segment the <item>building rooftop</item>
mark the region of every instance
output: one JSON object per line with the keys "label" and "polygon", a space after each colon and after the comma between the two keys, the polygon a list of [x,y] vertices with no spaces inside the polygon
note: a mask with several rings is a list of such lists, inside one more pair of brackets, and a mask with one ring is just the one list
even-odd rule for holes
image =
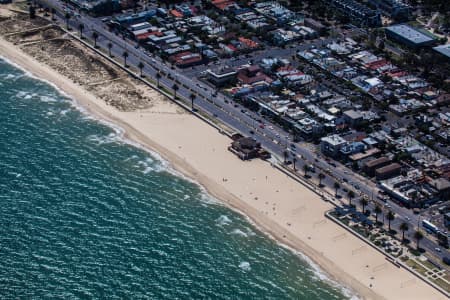
{"label": "building rooftop", "polygon": [[369,161],[365,163],[365,166],[368,168],[372,168],[380,165],[383,164],[390,162],[390,161],[391,160],[386,157],[379,157],[381,158],[374,159]]}
{"label": "building rooftop", "polygon": [[414,28],[404,24],[397,24],[399,25],[395,25],[387,27],[386,29],[406,39],[415,44],[420,44],[430,42],[434,40],[433,38],[421,32]]}
{"label": "building rooftop", "polygon": [[393,163],[386,166],[376,169],[376,173],[378,174],[382,174],[391,172],[397,170],[401,168],[401,165],[397,163]]}
{"label": "building rooftop", "polygon": [[234,75],[237,73],[234,69],[226,67],[225,68],[213,69],[208,69],[207,72],[213,76],[218,77],[225,77]]}
{"label": "building rooftop", "polygon": [[345,115],[349,118],[354,120],[362,118],[362,114],[358,111],[352,110],[347,110],[349,111],[345,111],[344,114]]}
{"label": "building rooftop", "polygon": [[445,44],[447,45],[443,45],[435,47],[433,49],[438,52],[448,57],[449,59],[450,57],[450,44]]}
{"label": "building rooftop", "polygon": [[345,139],[338,135],[334,134],[334,135],[327,136],[322,138],[321,140],[331,145],[339,145],[346,144],[347,142]]}

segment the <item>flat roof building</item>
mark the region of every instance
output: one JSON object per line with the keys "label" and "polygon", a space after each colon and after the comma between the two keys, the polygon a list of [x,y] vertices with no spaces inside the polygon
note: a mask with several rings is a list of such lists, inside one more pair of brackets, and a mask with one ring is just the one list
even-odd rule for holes
{"label": "flat roof building", "polygon": [[336,157],[339,155],[339,151],[346,145],[349,143],[346,140],[340,136],[336,134],[325,137],[324,136],[321,140],[321,151],[326,155],[333,156],[331,157]]}
{"label": "flat roof building", "polygon": [[363,167],[363,169],[367,174],[367,175],[371,177],[374,176],[374,173],[376,169],[383,167],[389,164],[390,164],[391,160],[386,157],[379,157],[381,158],[373,159],[371,160],[366,162]]}
{"label": "flat roof building", "polygon": [[379,168],[375,170],[375,173],[377,180],[382,180],[386,179],[399,175],[401,170],[401,165],[397,163],[393,163],[386,166]]}
{"label": "flat roof building", "polygon": [[220,87],[237,79],[237,73],[234,69],[228,68],[220,68],[222,69],[213,70],[209,69],[206,71],[208,80],[216,86]]}
{"label": "flat roof building", "polygon": [[444,56],[449,60],[450,60],[450,44],[445,44],[447,45],[443,45],[432,48],[439,53]]}
{"label": "flat roof building", "polygon": [[433,45],[437,41],[430,35],[428,35],[408,25],[404,24],[399,24],[397,25],[390,26],[386,28],[386,35],[390,38],[396,41],[406,45],[410,47],[416,48]]}
{"label": "flat roof building", "polygon": [[358,125],[363,119],[363,115],[358,111],[352,110],[348,110],[343,113],[344,118],[346,122],[347,123],[352,126]]}

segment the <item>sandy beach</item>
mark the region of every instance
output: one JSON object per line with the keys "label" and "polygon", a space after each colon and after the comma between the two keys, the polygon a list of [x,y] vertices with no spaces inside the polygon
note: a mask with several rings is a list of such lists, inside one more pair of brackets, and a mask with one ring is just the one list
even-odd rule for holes
{"label": "sandy beach", "polygon": [[[281,242],[305,254],[323,269],[330,277],[348,287],[361,297],[367,299],[446,299],[444,296],[404,269],[395,266],[386,260],[384,256],[339,226],[324,217],[324,212],[332,208],[331,204],[325,202],[317,195],[272,167],[269,163],[259,160],[243,162],[226,149],[231,142],[228,138],[152,90],[125,79],[123,85],[136,84],[135,89],[145,95],[140,105],[127,109],[119,109],[100,97],[91,90],[86,89],[86,83],[70,80],[61,70],[57,71],[21,50],[18,46],[0,37],[0,55],[17,64],[31,73],[52,83],[72,97],[90,113],[100,118],[116,124],[124,129],[127,137],[157,152],[177,170],[201,184],[212,195],[247,216],[260,228]],[[131,100],[134,94],[128,94]],[[121,77],[120,70],[115,70]]]}

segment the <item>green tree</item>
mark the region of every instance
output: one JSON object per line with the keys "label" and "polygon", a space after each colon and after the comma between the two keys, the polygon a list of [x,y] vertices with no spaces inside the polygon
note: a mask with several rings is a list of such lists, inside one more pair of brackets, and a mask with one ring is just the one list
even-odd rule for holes
{"label": "green tree", "polygon": [[318,176],[319,182],[319,186],[322,186],[322,180],[325,179],[326,175],[322,173],[319,173]]}
{"label": "green tree", "polygon": [[391,220],[392,222],[395,218],[395,214],[391,211],[388,211],[387,215],[386,216],[386,217],[388,221],[388,228],[390,232],[391,230]]}
{"label": "green tree", "polygon": [[416,241],[416,247],[418,251],[419,249],[419,245],[420,239],[421,241],[424,237],[423,233],[419,230],[416,230],[414,234],[414,238]]}
{"label": "green tree", "polygon": [[125,68],[128,67],[127,64],[127,59],[129,55],[127,51],[124,51],[122,54],[123,59],[124,57],[124,66]]}
{"label": "green tree", "polygon": [[160,80],[162,76],[161,76],[160,72],[157,72],[156,75],[157,83],[157,87],[161,86],[159,84],[159,82]]}
{"label": "green tree", "polygon": [[113,44],[110,42],[109,41],[107,45],[109,56],[112,57],[111,48],[112,50]]}
{"label": "green tree", "polygon": [[349,202],[350,207],[352,204],[352,199],[356,198],[355,197],[355,194],[353,190],[349,190],[347,193],[347,195]]}
{"label": "green tree", "polygon": [[66,29],[69,30],[70,30],[69,25],[69,21],[71,17],[71,16],[68,12],[66,13],[65,13]]}
{"label": "green tree", "polygon": [[306,163],[303,165],[304,176],[307,177],[308,175],[309,168]]}
{"label": "green tree", "polygon": [[143,72],[144,64],[141,60],[138,65],[138,67],[140,71],[140,77],[143,77]]}
{"label": "green tree", "polygon": [[382,214],[382,211],[381,206],[377,204],[374,209],[375,217],[376,225],[378,222],[378,216],[381,212]]}
{"label": "green tree", "polygon": [[99,36],[99,35],[95,30],[92,34],[92,38],[94,39],[94,48],[97,48],[97,40]]}
{"label": "green tree", "polygon": [[78,27],[79,27],[80,37],[80,39],[83,39],[83,36],[84,24],[80,23]]}
{"label": "green tree", "polygon": [[196,98],[196,95],[193,93],[191,93],[189,97],[190,97],[191,103],[191,110],[194,111],[194,102]]}
{"label": "green tree", "polygon": [[36,9],[34,5],[32,4],[30,4],[29,9],[29,15],[30,19],[34,19],[36,16]]}
{"label": "green tree", "polygon": [[365,211],[365,208],[368,204],[368,200],[364,197],[363,196],[360,200],[360,203],[362,207],[362,212],[364,215]]}
{"label": "green tree", "polygon": [[338,182],[334,182],[335,195],[337,198],[338,194],[338,189],[340,189],[340,184]]}
{"label": "green tree", "polygon": [[287,159],[289,154],[287,150],[284,150],[283,152],[284,164],[288,163],[287,162]]}
{"label": "green tree", "polygon": [[408,231],[409,227],[408,223],[404,222],[403,221],[400,225],[399,229],[402,231],[402,241],[406,240],[405,239],[405,232]]}
{"label": "green tree", "polygon": [[177,97],[177,92],[179,89],[178,85],[177,84],[173,84],[172,89],[174,92],[174,99],[178,98]]}

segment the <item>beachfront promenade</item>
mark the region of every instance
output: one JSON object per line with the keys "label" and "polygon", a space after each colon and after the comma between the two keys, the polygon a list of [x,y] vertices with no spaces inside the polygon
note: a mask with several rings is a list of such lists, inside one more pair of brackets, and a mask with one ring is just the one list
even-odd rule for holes
{"label": "beachfront promenade", "polygon": [[[377,298],[377,294],[394,299],[405,296],[411,299],[423,299],[424,296],[439,300],[439,296],[406,274],[388,266],[382,269],[376,268],[377,264],[384,264],[384,257],[364,247],[359,240],[347,235],[345,231],[325,220],[323,213],[331,207],[315,195],[262,161],[255,161],[247,163],[238,160],[226,150],[229,140],[212,128],[185,114],[163,114],[156,116],[149,111],[125,112],[118,112],[101,102],[94,99],[87,99],[86,103],[99,108],[98,113],[120,124],[134,137],[163,154],[179,168],[200,181],[211,193],[228,202],[234,207],[247,214],[266,230],[282,241],[304,251],[330,273],[369,298]],[[90,98],[82,91],[78,91],[76,87],[65,81],[60,82],[67,92],[77,99]],[[42,77],[58,82],[57,75],[52,77],[45,73],[45,68],[38,67],[35,72],[44,72]],[[188,136],[184,133],[187,127],[193,134]],[[170,106],[159,109],[174,110]],[[352,261],[353,265],[347,265],[345,261]],[[368,272],[376,273],[376,276],[369,276]],[[193,139],[192,136],[202,137],[202,139]],[[222,181],[224,177],[228,179],[226,183]],[[21,64],[27,64],[24,59]]]}
{"label": "beachfront promenade", "polygon": [[[128,52],[127,64],[136,70],[139,63],[144,62],[143,74],[154,83],[157,72],[167,74],[158,80],[163,92],[173,94],[172,88],[175,83],[178,87],[177,96],[181,99],[185,99],[185,103],[191,103],[189,98],[192,93],[196,94],[195,106],[201,114],[206,116],[211,120],[216,120],[225,125],[233,131],[238,131],[248,136],[253,131],[253,137],[266,149],[279,158],[283,157],[283,152],[288,148],[291,157],[296,156],[298,163],[298,169],[301,170],[302,164],[307,165],[314,164],[318,170],[329,173],[322,181],[325,187],[330,191],[334,190],[333,186],[336,181],[340,183],[341,187],[350,190],[359,189],[354,193],[364,195],[376,201],[379,190],[374,184],[358,174],[351,172],[344,166],[338,163],[330,163],[321,156],[302,143],[294,143],[296,147],[294,151],[288,146],[293,143],[289,133],[274,124],[260,128],[257,121],[262,117],[251,111],[242,112],[242,107],[236,105],[224,95],[219,93],[214,97],[216,90],[194,77],[187,77],[177,69],[169,67],[157,57],[150,56],[142,49],[137,47],[136,43],[127,39],[108,30],[100,19],[81,14],[68,20],[74,34],[78,34],[77,29],[80,23],[84,25],[84,36],[86,41],[91,40],[93,31],[98,32],[97,44],[103,53],[108,53],[108,42],[113,44],[111,51],[119,65],[123,60],[122,56],[124,51]],[[397,227],[404,221],[409,222],[411,228],[417,225],[420,217],[389,200],[389,208],[398,216],[393,222],[393,226]],[[281,57],[288,57],[295,53],[312,47],[321,45],[327,41],[314,40],[300,44],[293,48],[277,50]],[[37,1],[57,9],[57,15],[61,25],[65,24],[64,14],[64,4],[59,1]],[[438,257],[444,255],[435,250],[437,244],[425,237],[423,247],[429,252]],[[264,52],[257,57],[264,57]],[[383,207],[385,203],[380,203]]]}

